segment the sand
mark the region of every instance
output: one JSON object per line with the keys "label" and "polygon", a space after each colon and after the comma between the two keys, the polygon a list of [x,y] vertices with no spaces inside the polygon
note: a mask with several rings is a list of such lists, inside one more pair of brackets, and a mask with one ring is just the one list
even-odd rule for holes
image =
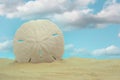
{"label": "sand", "polygon": [[60,61],[58,61],[51,63],[20,63],[16,63],[12,60],[6,59],[0,59],[0,80],[120,80],[120,60],[105,60],[87,59],[74,58],[71,58]]}

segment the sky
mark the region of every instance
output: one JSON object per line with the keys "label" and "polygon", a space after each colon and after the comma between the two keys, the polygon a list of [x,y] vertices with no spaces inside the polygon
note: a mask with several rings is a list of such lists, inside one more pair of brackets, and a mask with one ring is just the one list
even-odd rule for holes
{"label": "sky", "polygon": [[120,58],[120,0],[0,0],[0,58],[9,58],[13,59],[15,58],[13,50],[13,40],[17,29],[24,23],[31,20],[44,19],[50,20],[51,21],[58,25],[58,26],[62,31],[64,35],[64,44],[65,42],[64,49],[64,53],[63,58],[77,57],[84,58],[108,59],[115,58]]}

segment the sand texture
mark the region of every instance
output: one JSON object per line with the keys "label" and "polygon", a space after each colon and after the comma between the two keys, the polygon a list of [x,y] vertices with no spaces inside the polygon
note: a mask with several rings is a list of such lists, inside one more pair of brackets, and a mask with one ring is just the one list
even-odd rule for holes
{"label": "sand texture", "polygon": [[12,60],[6,59],[0,59],[0,80],[120,80],[120,60],[104,60],[86,59],[74,58],[71,58],[60,61],[58,61],[51,63],[32,63],[16,63]]}

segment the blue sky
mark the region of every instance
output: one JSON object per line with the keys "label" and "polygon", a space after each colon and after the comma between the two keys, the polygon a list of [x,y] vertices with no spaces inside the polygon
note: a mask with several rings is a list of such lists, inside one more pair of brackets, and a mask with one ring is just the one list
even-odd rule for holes
{"label": "blue sky", "polygon": [[63,57],[64,58],[74,57],[91,58],[116,58],[120,58],[120,7],[120,0],[58,0],[10,0],[0,0],[0,58],[14,58],[13,49],[13,43],[12,41],[14,37],[16,30],[24,23],[31,20],[42,19],[48,19],[57,24],[62,31],[63,31],[65,43],[65,51]]}

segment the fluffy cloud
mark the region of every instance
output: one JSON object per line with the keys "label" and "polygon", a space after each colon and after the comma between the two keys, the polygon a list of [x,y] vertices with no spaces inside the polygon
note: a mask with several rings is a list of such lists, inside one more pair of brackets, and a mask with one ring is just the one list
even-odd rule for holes
{"label": "fluffy cloud", "polygon": [[103,55],[108,56],[115,55],[113,56],[120,55],[120,48],[113,45],[110,46],[106,48],[98,49],[93,51],[92,54],[96,56],[100,56]]}
{"label": "fluffy cloud", "polygon": [[65,45],[65,50],[73,49],[74,47],[74,45],[72,44],[67,44],[69,45]]}
{"label": "fluffy cloud", "polygon": [[118,37],[120,37],[120,33],[118,33]]}
{"label": "fluffy cloud", "polygon": [[94,19],[92,14],[90,12],[93,10],[89,9],[85,9],[83,10],[76,10],[72,11],[68,12],[70,11],[66,12],[62,13],[63,14],[58,14],[54,15],[54,19],[58,21],[58,22],[62,22],[64,25],[69,26],[73,26],[82,27],[80,28],[87,26],[89,23],[90,25],[91,19]]}
{"label": "fluffy cloud", "polygon": [[10,51],[12,48],[12,40],[6,40],[8,41],[1,42],[0,45],[0,51]]}
{"label": "fluffy cloud", "polygon": [[95,2],[95,0],[59,0],[61,1],[55,0],[31,0],[26,2],[23,0],[11,0],[13,1],[7,0],[0,0],[0,14],[1,16],[5,16],[9,18],[15,18],[30,19],[34,19],[36,18],[41,19],[45,19],[45,18],[49,19],[53,21],[57,24],[63,26],[62,28],[65,30],[69,30],[79,28],[103,28],[109,24],[120,24],[120,3],[116,3],[118,2],[115,0],[107,0],[103,6],[103,9],[99,12],[95,14],[93,14],[94,10],[89,8],[88,5],[96,3]]}
{"label": "fluffy cloud", "polygon": [[71,29],[73,29],[73,27],[70,26],[74,26],[74,28],[104,28],[105,27],[109,24],[120,24],[120,3],[117,3],[116,0],[110,0],[112,1],[107,1],[103,7],[103,9],[99,12],[97,14],[93,14],[93,11],[95,10],[87,8],[86,9],[78,10],[68,11],[61,14],[58,14],[54,15],[54,18],[56,21],[64,23],[64,25],[69,27],[68,30]]}
{"label": "fluffy cloud", "polygon": [[[94,0],[85,0],[87,1],[79,0],[72,0],[74,1],[68,0],[59,0],[61,1],[55,0],[39,0],[29,1],[25,3],[21,0],[19,0],[21,1],[16,3],[13,1],[18,1],[16,0],[10,1],[8,0],[4,2],[1,2],[0,12],[3,12],[0,14],[3,14],[8,17],[11,18],[17,17],[22,18],[37,18],[35,17],[43,18],[51,16],[57,13],[62,13],[66,11],[70,11],[76,9],[80,7],[86,7],[88,4],[93,3],[94,3]],[[5,7],[8,5],[8,1],[10,5],[11,4],[13,6]],[[11,11],[6,11],[9,10]],[[21,2],[23,3],[20,3]]]}
{"label": "fluffy cloud", "polygon": [[106,4],[108,5],[104,7],[102,11],[101,11],[95,16],[98,20],[99,22],[104,23],[108,23],[106,24],[111,23],[119,23],[120,25],[120,3],[115,2],[115,0],[112,2],[114,3]]}
{"label": "fluffy cloud", "polygon": [[91,51],[88,50],[84,48],[77,48],[73,45],[75,44],[69,44],[65,46],[65,54],[63,55],[66,55],[70,57],[74,57],[78,56],[81,57],[79,56],[84,57],[93,57],[94,58],[99,57],[97,58],[105,56],[109,58],[111,57],[115,57],[120,55],[120,48],[116,46],[112,45],[105,48],[98,49]]}
{"label": "fluffy cloud", "polygon": [[75,56],[84,55],[88,54],[88,51],[86,49],[82,48],[77,48],[73,45],[75,44],[67,44],[69,45],[65,45],[65,51],[67,51],[66,55],[67,53],[69,57],[72,56],[72,57]]}
{"label": "fluffy cloud", "polygon": [[23,5],[23,0],[0,0],[0,15],[2,16],[11,17],[12,14],[17,11],[17,7],[21,5]]}
{"label": "fluffy cloud", "polygon": [[105,48],[98,49],[91,51],[86,50],[88,49],[80,48],[76,48],[73,44],[69,44],[65,46],[65,51],[68,53],[64,53],[68,55],[69,56],[73,56],[71,57],[77,56],[79,56],[83,57],[81,56],[87,57],[91,57],[104,56],[108,56],[108,57],[112,56],[116,56],[120,55],[120,48],[116,46],[112,45]]}

